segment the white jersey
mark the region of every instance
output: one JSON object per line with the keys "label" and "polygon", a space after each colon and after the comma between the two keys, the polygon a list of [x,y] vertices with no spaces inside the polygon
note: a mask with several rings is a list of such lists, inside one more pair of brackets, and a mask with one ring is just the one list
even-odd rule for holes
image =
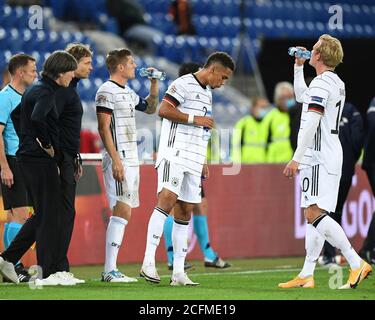
{"label": "white jersey", "polygon": [[[345,100],[345,83],[339,78],[337,74],[331,71],[326,71],[313,79],[308,88],[304,93],[303,98],[303,107],[301,117],[300,131],[303,130],[307,112],[311,110],[319,112],[323,114],[313,140],[312,144],[307,150],[300,164],[299,168],[301,169],[319,164],[324,165],[330,174],[341,174],[343,157],[341,144],[339,138],[339,125]],[[298,140],[301,138],[299,134]]]}
{"label": "white jersey", "polygon": [[[197,176],[201,175],[204,162],[206,158],[208,140],[210,139],[210,130],[199,126],[177,123],[163,118],[156,168],[164,158],[170,162],[177,163],[185,167],[187,172]],[[212,94],[210,88],[201,85],[193,74],[187,74],[175,80],[169,87],[163,99],[181,112],[198,116],[212,116]]]}
{"label": "white jersey", "polygon": [[122,86],[111,80],[109,80],[102,84],[98,90],[95,99],[97,112],[101,112],[111,114],[111,122],[110,127],[114,144],[121,158],[126,166],[138,166],[139,164],[137,146],[137,137],[135,115],[135,111],[141,100],[141,99],[132,89],[127,86]]}

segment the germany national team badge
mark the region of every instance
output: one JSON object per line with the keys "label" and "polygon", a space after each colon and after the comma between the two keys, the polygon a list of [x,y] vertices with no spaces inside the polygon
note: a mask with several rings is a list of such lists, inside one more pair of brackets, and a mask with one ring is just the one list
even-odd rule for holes
{"label": "germany national team badge", "polygon": [[172,178],[172,181],[171,182],[174,187],[177,187],[179,183],[179,182],[178,178]]}

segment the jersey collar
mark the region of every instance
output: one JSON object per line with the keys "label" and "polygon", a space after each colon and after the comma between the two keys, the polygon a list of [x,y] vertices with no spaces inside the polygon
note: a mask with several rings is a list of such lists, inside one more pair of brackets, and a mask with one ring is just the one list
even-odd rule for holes
{"label": "jersey collar", "polygon": [[207,86],[204,86],[192,72],[192,74],[193,76],[198,83],[203,89],[207,89]]}
{"label": "jersey collar", "polygon": [[113,80],[108,80],[111,82],[124,89],[125,89],[125,86],[122,85]]}
{"label": "jersey collar", "polygon": [[9,88],[10,88],[14,91],[21,96],[23,95],[15,89],[11,84],[8,84]]}

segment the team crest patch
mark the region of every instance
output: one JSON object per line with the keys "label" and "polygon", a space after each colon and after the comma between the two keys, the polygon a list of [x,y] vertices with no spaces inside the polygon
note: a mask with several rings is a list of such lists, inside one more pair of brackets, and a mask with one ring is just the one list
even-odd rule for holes
{"label": "team crest patch", "polygon": [[177,187],[179,184],[179,179],[174,177],[175,178],[172,178],[171,182],[174,187]]}
{"label": "team crest patch", "polygon": [[322,103],[323,102],[323,98],[316,96],[311,96],[311,101],[318,102],[318,103]]}
{"label": "team crest patch", "polygon": [[101,104],[105,104],[107,101],[107,97],[104,95],[98,95],[96,98],[96,102],[98,105]]}

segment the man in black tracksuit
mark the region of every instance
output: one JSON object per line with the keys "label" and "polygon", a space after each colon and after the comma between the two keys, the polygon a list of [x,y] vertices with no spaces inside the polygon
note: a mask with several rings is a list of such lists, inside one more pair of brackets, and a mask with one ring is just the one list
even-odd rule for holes
{"label": "man in black tracksuit", "polygon": [[35,239],[37,246],[37,257],[38,265],[42,268],[44,284],[59,284],[54,276],[58,271],[57,267],[59,259],[61,218],[62,210],[62,191],[57,164],[61,158],[61,153],[59,145],[58,114],[55,102],[55,95],[57,90],[62,87],[67,87],[73,78],[77,63],[73,56],[64,51],[56,51],[48,57],[43,66],[42,79],[25,92],[19,105],[12,114],[12,119],[15,124],[16,130],[20,140],[19,150],[17,152],[17,159],[35,210],[35,215],[27,220],[14,240],[15,245],[9,252],[5,251],[0,255],[6,260],[12,262],[16,249],[23,250],[26,245],[28,249]]}
{"label": "man in black tracksuit", "polygon": [[[373,98],[367,111],[367,133],[365,145],[364,150],[364,157],[362,165],[362,169],[366,171],[373,194],[375,197],[375,98]],[[369,263],[375,264],[375,213],[374,211],[372,218],[368,231],[367,237],[366,238],[359,253],[361,257],[365,259]]]}
{"label": "man in black tracksuit", "polygon": [[61,160],[59,163],[61,183],[63,198],[63,208],[64,212],[62,216],[63,220],[61,225],[61,229],[62,239],[61,237],[60,259],[58,265],[58,270],[69,272],[69,264],[67,254],[73,230],[75,215],[75,204],[76,184],[82,173],[81,159],[79,155],[81,125],[83,112],[81,101],[77,91],[77,85],[80,80],[87,78],[92,70],[92,53],[87,45],[80,44],[70,44],[65,50],[74,56],[78,62],[78,66],[74,74],[75,75],[68,88],[61,88],[56,93],[56,103],[59,116],[60,142],[60,147],[62,154]]}
{"label": "man in black tracksuit", "polygon": [[[342,214],[345,201],[346,201],[352,182],[352,178],[355,172],[355,166],[361,154],[365,136],[363,122],[362,118],[355,106],[349,103],[345,103],[340,123],[339,137],[343,151],[343,162],[337,203],[335,212],[329,215],[341,225]],[[335,262],[336,249],[327,242],[326,241],[323,250],[323,257],[322,264],[327,265]]]}
{"label": "man in black tracksuit", "polygon": [[[56,91],[55,96],[58,117],[59,139],[59,147],[61,155],[59,158],[58,164],[60,171],[60,178],[63,201],[62,207],[59,257],[57,265],[57,271],[69,272],[69,265],[67,254],[73,230],[75,215],[75,204],[76,183],[82,174],[82,167],[80,163],[79,151],[81,123],[83,112],[81,101],[76,88],[80,79],[87,78],[92,70],[92,53],[87,45],[80,44],[70,44],[65,50],[74,56],[78,62],[78,66],[74,73],[74,77],[67,88],[60,88]],[[28,219],[26,227],[24,231],[20,236],[15,238],[11,245],[2,255],[5,260],[13,263],[22,257],[35,240],[35,216]],[[76,278],[71,274],[65,274],[77,283],[82,283],[83,281]]]}

